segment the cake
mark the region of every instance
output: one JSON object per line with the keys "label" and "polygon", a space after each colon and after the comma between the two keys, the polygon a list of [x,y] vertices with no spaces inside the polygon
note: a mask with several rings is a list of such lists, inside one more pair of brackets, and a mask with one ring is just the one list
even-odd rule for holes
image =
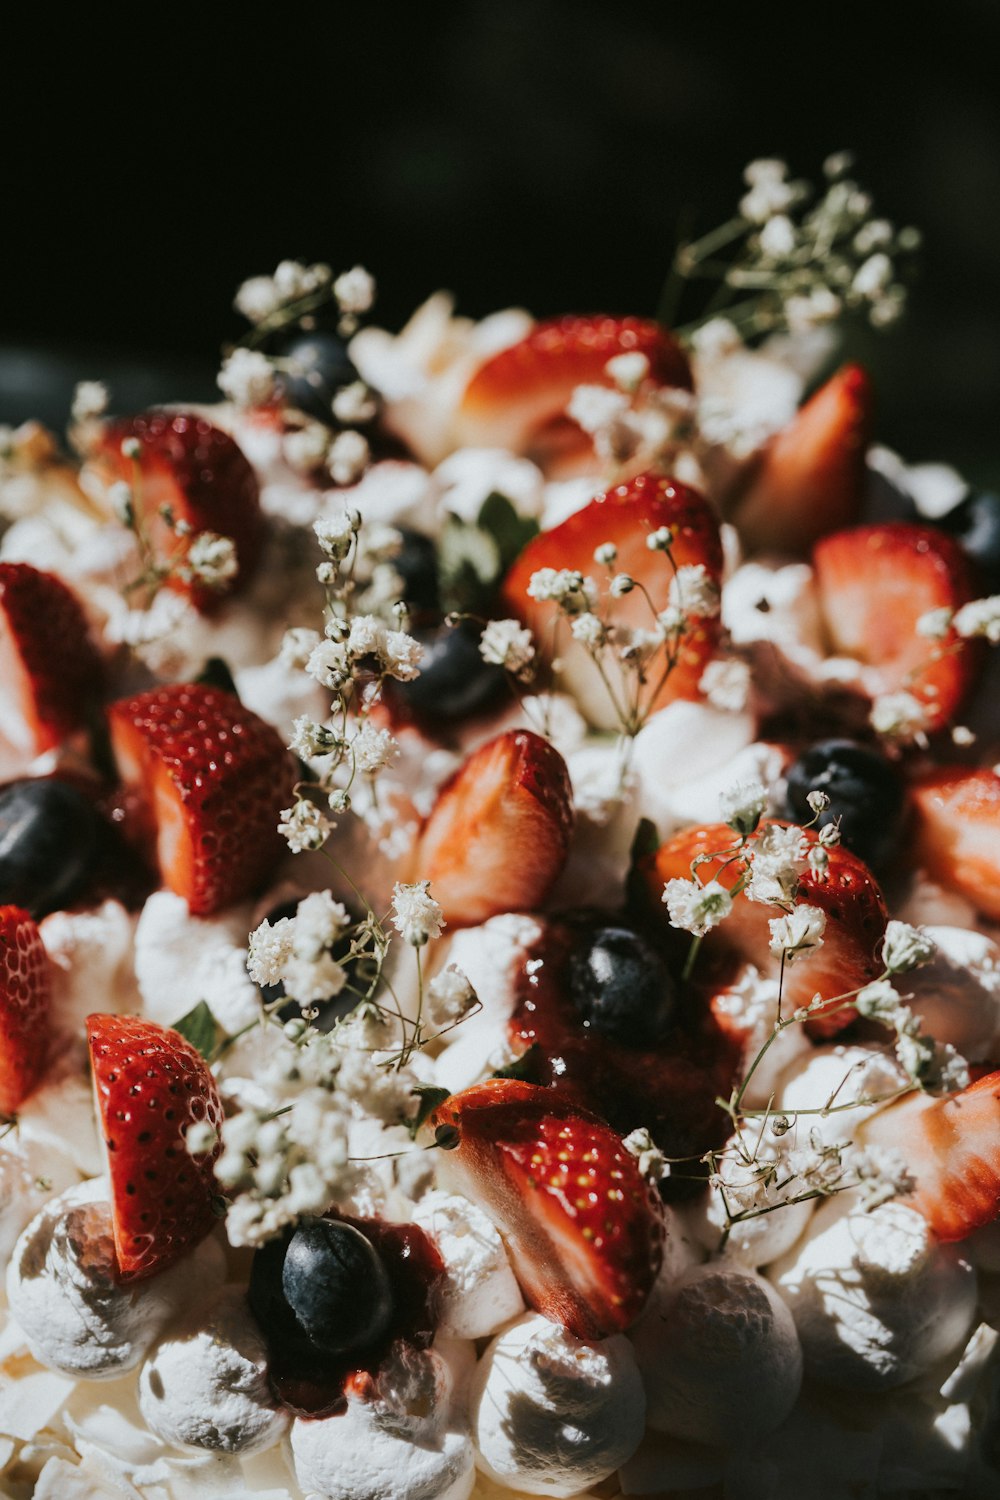
{"label": "cake", "polygon": [[[361,324],[375,295],[369,274],[287,262],[238,291],[251,333],[224,358],[219,405],[110,416],[102,387],[78,387],[68,453],[33,423],[5,436],[0,592],[5,699],[0,807],[0,1244],[7,1278],[0,1339],[0,1489],[20,1498],[269,1496],[269,1500],[612,1500],[618,1496],[989,1496],[1000,1486],[1000,773],[990,645],[1000,641],[1000,507],[939,466],[910,467],[874,441],[871,382],[854,364],[833,369],[836,317],[851,310],[886,325],[902,310],[897,268],[915,238],[877,218],[838,157],[816,201],[776,161],[750,164],[726,285],[764,290],[686,331],[634,316],[459,318],[439,293],[397,334]],[[688,275],[704,263],[710,236],[680,254]],[[826,226],[826,259],[804,250]]]}

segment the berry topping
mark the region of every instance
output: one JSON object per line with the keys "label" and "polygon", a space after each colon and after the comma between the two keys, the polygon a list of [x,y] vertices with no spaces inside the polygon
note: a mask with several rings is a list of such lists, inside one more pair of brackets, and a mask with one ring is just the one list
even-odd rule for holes
{"label": "berry topping", "polygon": [[825,533],[853,524],[860,515],[866,484],[866,454],[872,427],[872,396],[868,377],[862,368],[852,365],[842,368],[808,400],[791,423],[770,441],[743,494],[738,498],[733,515],[745,546],[752,549],[804,552]]}
{"label": "berry topping", "polygon": [[[785,771],[787,815],[791,820],[805,824],[814,820],[818,828],[838,823],[843,845],[873,867],[882,866],[895,849],[901,829],[904,809],[903,785],[893,765],[877,750],[850,740],[830,739],[815,744],[798,756]],[[821,792],[830,798],[830,806],[815,816],[807,798],[814,792]]]}
{"label": "berry topping", "polygon": [[4,737],[31,756],[43,753],[86,724],[91,705],[99,700],[103,679],[103,663],[89,635],[86,617],[76,597],[59,578],[23,563],[1,562],[0,567],[0,716]]}
{"label": "berry topping", "polygon": [[294,778],[293,762],[276,731],[227,692],[200,684],[173,684],[112,704],[109,715],[112,740],[119,771],[130,793],[125,830],[134,842],[149,849],[169,890],[185,897],[195,914],[208,914],[250,893],[262,882],[283,851],[277,827],[280,811],[290,803]]}
{"label": "berry topping", "polygon": [[50,991],[49,960],[37,926],[27,912],[16,906],[0,906],[0,1114],[12,1114],[42,1078],[48,1059]]}
{"label": "berry topping", "polygon": [[[241,589],[256,568],[263,538],[263,524],[257,478],[251,465],[233,439],[203,417],[190,413],[156,411],[108,423],[101,440],[100,459],[105,474],[112,480],[129,483],[158,559],[176,559],[187,547],[174,528],[179,520],[190,527],[191,537],[206,531],[231,539],[236,549],[238,571],[230,588]],[[168,584],[185,592],[200,609],[210,609],[226,589],[185,581],[174,571]],[[133,439],[139,443],[138,457],[131,457],[122,449]]]}
{"label": "berry topping", "polygon": [[938,883],[965,896],[976,908],[995,920],[1000,920],[1000,774],[989,768],[973,769],[959,766],[939,768],[922,778],[912,790],[915,819],[915,858]]}
{"label": "berry topping", "polygon": [[455,926],[476,925],[501,912],[536,908],[544,901],[566,860],[573,821],[571,785],[564,761],[550,743],[531,731],[508,731],[480,746],[442,789],[420,837],[413,865],[418,878],[428,880],[447,922]]}
{"label": "berry topping", "polygon": [[493,707],[509,693],[503,669],[485,662],[479,650],[480,627],[465,623],[455,628],[444,625],[431,630],[416,629],[413,633],[423,646],[419,677],[405,682],[391,680],[386,686],[386,696],[392,708],[411,717],[430,732],[440,725],[450,726]]}
{"label": "berry topping", "polygon": [[188,1153],[184,1138],[190,1125],[203,1121],[218,1131],[223,1113],[215,1082],[204,1060],[180,1034],[140,1018],[99,1014],[88,1017],[87,1028],[99,1120],[106,1148],[111,1187],[113,1229],[119,1281],[135,1281],[152,1277],[180,1260],[209,1233],[216,1221],[212,1203],[216,1192],[212,1168],[217,1149],[197,1158]]}
{"label": "berry topping", "polygon": [[442,1154],[440,1169],[455,1189],[478,1203],[496,1224],[507,1244],[515,1273],[529,1304],[582,1339],[599,1339],[628,1328],[641,1313],[662,1262],[665,1231],[659,1199],[612,1128],[534,1085],[507,1079],[478,1084],[447,1100],[431,1117],[431,1128],[451,1127],[457,1134],[457,1146]]}
{"label": "berry topping", "polygon": [[335,334],[327,331],[317,331],[293,338],[278,351],[282,363],[281,384],[286,403],[327,424],[333,423],[332,402],[338,390],[356,381],[358,375],[348,355],[345,342]]}
{"label": "berry topping", "polygon": [[973,682],[976,654],[972,646],[951,631],[941,640],[927,638],[917,630],[921,617],[941,608],[956,610],[973,596],[970,565],[959,544],[932,527],[898,522],[858,527],[825,537],[815,548],[814,563],[824,619],[834,651],[857,658],[872,669],[872,683],[879,694],[907,691],[922,705],[928,729],[941,727],[951,720]]}
{"label": "berry topping", "polygon": [[598,927],[572,952],[569,963],[569,983],[572,1000],[581,1024],[598,1033],[635,1046],[652,1046],[664,1039],[671,1021],[676,1001],[674,981],[659,954],[643,937],[627,928],[616,926]]}
{"label": "berry topping", "polygon": [[1000,493],[972,491],[958,505],[936,520],[935,524],[958,541],[977,568],[987,593],[1000,592]]}
{"label": "berry topping", "polygon": [[13,901],[29,910],[37,918],[60,907],[65,907],[80,891],[97,863],[105,827],[91,799],[74,785],[51,777],[12,783],[0,790],[0,902]]}

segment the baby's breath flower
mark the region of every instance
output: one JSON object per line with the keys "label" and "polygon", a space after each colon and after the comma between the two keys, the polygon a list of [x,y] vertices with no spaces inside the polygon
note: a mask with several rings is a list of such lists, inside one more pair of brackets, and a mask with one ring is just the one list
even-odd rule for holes
{"label": "baby's breath flower", "polygon": [[341,992],[348,980],[347,972],[329,952],[321,951],[313,957],[303,958],[293,954],[284,967],[282,980],[286,995],[301,1005],[313,1005],[334,997]]}
{"label": "baby's breath flower", "polygon": [[337,421],[349,425],[362,425],[372,420],[377,410],[376,402],[368,386],[362,381],[355,381],[337,391],[331,401],[332,412]]}
{"label": "baby's breath flower", "polygon": [[275,370],[265,354],[238,346],[225,360],[217,377],[217,382],[224,394],[238,406],[251,407],[264,405],[271,400],[275,393]]}
{"label": "baby's breath flower", "polygon": [[918,618],[915,628],[918,634],[927,639],[940,640],[947,636],[951,627],[954,611],[949,607],[945,606],[927,611]]}
{"label": "baby's breath flower", "polygon": [[269,318],[280,307],[282,299],[273,279],[262,275],[247,279],[239,286],[234,302],[235,308],[252,324],[257,325]]}
{"label": "baby's breath flower", "polygon": [[341,642],[323,640],[314,647],[307,660],[305,670],[321,685],[333,691],[338,691],[349,681],[351,666],[347,647]]}
{"label": "baby's breath flower", "polygon": [[817,814],[821,813],[829,808],[831,799],[828,794],[820,790],[812,790],[807,795],[806,801],[813,812]]}
{"label": "baby's breath flower", "polygon": [[299,958],[309,958],[317,956],[323,949],[331,947],[343,934],[351,924],[351,917],[343,904],[335,899],[329,889],[310,893],[298,902],[294,923],[293,948]]}
{"label": "baby's breath flower", "polygon": [[903,1017],[909,1013],[899,993],[888,979],[881,979],[872,982],[862,988],[855,998],[854,1004],[860,1015],[887,1025],[896,1026]]}
{"label": "baby's breath flower", "polygon": [[284,917],[273,923],[265,919],[250,935],[247,965],[248,973],[255,983],[262,985],[272,985],[281,981],[284,965],[292,955],[292,941],[294,930],[294,919]]}
{"label": "baby's breath flower", "polygon": [[882,960],[885,967],[890,973],[903,973],[930,962],[937,952],[937,944],[924,929],[898,920],[890,920],[887,925],[882,946]]}
{"label": "baby's breath flower", "polygon": [[76,385],[72,399],[71,414],[73,422],[85,422],[98,418],[106,412],[109,401],[109,391],[103,383],[96,381],[83,381]]}
{"label": "baby's breath flower", "polygon": [[636,1159],[641,1175],[653,1183],[658,1182],[669,1175],[669,1165],[665,1157],[653,1141],[648,1129],[641,1127],[634,1130],[623,1139],[622,1143],[627,1151]]}
{"label": "baby's breath flower", "polygon": [[444,925],[441,909],[437,902],[429,895],[429,882],[424,880],[412,884],[396,883],[393,892],[392,915],[393,924],[407,942],[416,947],[421,947],[430,939],[438,937]]}
{"label": "baby's breath flower", "polygon": [[623,415],[629,408],[629,399],[622,391],[599,385],[581,385],[574,390],[567,409],[567,415],[588,433],[593,434],[610,424]]}
{"label": "baby's breath flower", "polygon": [[314,532],[324,553],[333,560],[338,561],[346,557],[350,550],[360,526],[360,517],[357,512],[340,509],[325,512],[318,517],[313,525]]}
{"label": "baby's breath flower", "polygon": [[479,644],[480,654],[485,662],[502,667],[516,677],[526,680],[532,675],[532,666],[535,656],[535,649],[531,630],[521,626],[517,619],[489,620],[483,631]]}
{"label": "baby's breath flower", "polygon": [[208,531],[202,531],[195,536],[190,545],[184,563],[179,570],[181,577],[192,579],[208,588],[218,588],[233,579],[238,574],[239,566],[235,545],[231,538]]}
{"label": "baby's breath flower", "polygon": [[825,877],[829,867],[829,855],[827,850],[822,844],[818,843],[810,847],[807,856],[807,863],[810,870],[819,877]]}
{"label": "baby's breath flower", "polygon": [[369,444],[364,436],[356,431],[348,429],[339,433],[330,445],[326,462],[328,471],[335,485],[342,486],[352,485],[358,479],[368,463],[370,456]]}
{"label": "baby's breath flower", "polygon": [[283,637],[280,650],[280,658],[283,664],[290,667],[305,668],[311,654],[319,644],[321,639],[317,631],[300,626],[286,631]]}
{"label": "baby's breath flower", "polygon": [[330,442],[330,431],[320,423],[309,423],[301,428],[286,433],[282,440],[282,452],[287,463],[299,473],[308,474],[322,467],[326,458]]}
{"label": "baby's breath flower", "polygon": [[732,909],[732,896],[720,883],[714,880],[702,884],[695,880],[673,878],[666,882],[661,899],[667,906],[670,924],[697,937],[703,936],[727,917]]}
{"label": "baby's breath flower", "polygon": [[474,988],[463,971],[454,964],[449,964],[428,983],[427,996],[429,1016],[432,1024],[438,1027],[445,1027],[459,1022],[478,1002]]}
{"label": "baby's breath flower", "polygon": [[864,261],[853,278],[852,289],[861,296],[867,298],[874,298],[888,286],[892,278],[893,272],[892,260],[882,252],[877,252]]}
{"label": "baby's breath flower", "polygon": [[124,457],[131,460],[137,460],[141,458],[142,452],[142,445],[139,439],[135,437],[126,437],[121,444],[121,452]]}
{"label": "baby's breath flower", "polygon": [[759,780],[738,783],[720,795],[719,802],[722,819],[744,839],[755,831],[767,805],[767,792]]}
{"label": "baby's breath flower", "polygon": [[761,251],[768,259],[779,260],[789,256],[794,252],[796,245],[796,234],[791,220],[785,214],[774,214],[764,225],[760,233],[759,242]]}
{"label": "baby's breath flower", "polygon": [[207,1121],[199,1120],[191,1123],[184,1134],[184,1142],[186,1151],[192,1156],[198,1156],[206,1154],[214,1149],[219,1140],[218,1131]]}
{"label": "baby's breath flower", "polygon": [[755,224],[765,224],[777,214],[781,214],[796,201],[797,193],[795,186],[787,181],[787,164],[777,159],[759,159],[748,164],[744,171],[744,178],[750,190],[739,202],[740,211],[746,219]]}
{"label": "baby's breath flower", "polygon": [[768,920],[771,936],[769,945],[772,955],[782,957],[789,963],[816,950],[822,944],[826,921],[825,913],[819,908],[806,904],[799,904],[788,915]]}
{"label": "baby's breath flower", "polygon": [[529,596],[541,602],[552,601],[562,606],[570,596],[581,593],[584,586],[583,575],[577,571],[564,569],[542,568],[531,575],[526,591]]}
{"label": "baby's breath flower", "polygon": [[698,686],[713,707],[729,712],[741,712],[747,705],[751,681],[750,669],[746,663],[734,657],[722,657],[709,662],[702,673]]}
{"label": "baby's breath flower", "polygon": [[774,823],[768,823],[752,844],[751,875],[745,890],[749,899],[767,904],[784,904],[792,899],[801,873],[806,863],[807,844],[801,829],[794,826],[783,828]]}
{"label": "baby's breath flower", "polygon": [[300,716],[294,720],[292,737],[289,743],[289,749],[304,760],[308,760],[334,753],[342,747],[343,742],[332,729],[305,716]]}
{"label": "baby's breath flower", "polygon": [[590,612],[585,612],[573,618],[570,628],[573,638],[589,647],[597,648],[605,644],[607,637],[606,627],[598,616]]}
{"label": "baby's breath flower", "polygon": [[631,394],[635,392],[648,375],[650,366],[648,357],[639,351],[630,351],[612,357],[605,365],[605,371],[620,391]]}
{"label": "baby's breath flower", "polygon": [[976,737],[975,732],[966,725],[955,725],[951,727],[950,735],[953,743],[958,746],[963,747],[968,747],[975,743]]}
{"label": "baby's breath flower", "polygon": [[618,553],[617,546],[609,541],[599,545],[595,550],[593,556],[596,563],[601,566],[613,567],[617,559]]}
{"label": "baby's breath flower", "polygon": [[623,573],[619,573],[610,581],[609,590],[612,597],[617,598],[622,597],[632,592],[635,587],[634,579],[630,575]]}
{"label": "baby's breath flower", "polygon": [[301,798],[294,806],[281,812],[277,830],[286,840],[292,853],[321,849],[334,826],[315,803]]}
{"label": "baby's breath flower", "polygon": [[1000,644],[1000,594],[974,600],[961,607],[954,617],[954,626],[959,635],[965,638],[980,636],[985,638],[992,644]]}
{"label": "baby's breath flower", "polygon": [[124,481],[117,481],[110,485],[107,492],[107,498],[119,522],[124,526],[131,529],[135,522],[134,497],[132,486]]}
{"label": "baby's breath flower", "polygon": [[376,727],[371,720],[366,718],[351,743],[351,747],[357,771],[372,776],[376,775],[388,765],[399,753],[398,743],[388,730]]}
{"label": "baby's breath flower", "polygon": [[874,699],[870,714],[870,722],[875,732],[886,737],[904,740],[916,739],[925,733],[928,722],[926,706],[912,694],[905,690],[881,695]]}
{"label": "baby's breath flower", "polygon": [[333,294],[342,313],[352,315],[364,314],[370,310],[375,300],[376,284],[374,279],[364,267],[358,265],[341,274],[333,281]]}
{"label": "baby's breath flower", "polygon": [[388,631],[385,635],[382,651],[383,666],[388,675],[399,681],[412,681],[419,675],[419,664],[423,656],[424,648],[420,642],[403,631]]}
{"label": "baby's breath flower", "polygon": [[682,565],[670,581],[669,602],[689,615],[708,618],[718,615],[721,605],[719,586],[709,573],[704,564]]}
{"label": "baby's breath flower", "polygon": [[674,536],[669,527],[662,526],[646,535],[646,546],[651,551],[668,551],[673,544]]}

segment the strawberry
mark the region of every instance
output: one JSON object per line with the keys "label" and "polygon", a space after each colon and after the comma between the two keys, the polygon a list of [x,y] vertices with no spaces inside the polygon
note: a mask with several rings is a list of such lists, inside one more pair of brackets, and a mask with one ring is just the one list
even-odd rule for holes
{"label": "strawberry", "polygon": [[942,767],[924,777],[911,789],[915,818],[915,859],[938,883],[963,895],[988,917],[1000,921],[1000,776],[994,768]]}
{"label": "strawberry", "polygon": [[746,488],[738,497],[731,516],[747,549],[805,553],[825,533],[854,523],[860,514],[866,483],[866,454],[872,427],[872,396],[868,377],[860,366],[845,365],[810,398],[787,427],[771,440],[751,474]]}
{"label": "strawberry", "polygon": [[37,925],[27,912],[14,905],[0,906],[0,1114],[11,1115],[40,1081],[47,1063],[50,999],[49,959]]}
{"label": "strawberry", "polygon": [[916,1191],[901,1201],[923,1214],[940,1240],[957,1241],[996,1219],[1000,1211],[1000,1072],[993,1071],[952,1096],[934,1099],[924,1094],[910,1095],[875,1115],[861,1127],[862,1143],[897,1149],[916,1180]]}
{"label": "strawberry", "polygon": [[33,757],[53,748],[86,723],[89,706],[99,697],[103,678],[103,663],[90,637],[86,617],[76,597],[58,577],[20,562],[1,562],[0,567],[0,712],[6,737]]}
{"label": "strawberry", "polygon": [[481,745],[442,788],[421,835],[415,854],[415,876],[431,881],[431,892],[452,926],[477,925],[502,912],[539,907],[556,880],[567,857],[573,822],[571,785],[564,760],[550,743],[531,731],[508,731]]}
{"label": "strawberry", "polygon": [[290,804],[295,777],[292,761],[278,733],[230,693],[202,684],[170,684],[112,704],[109,710],[111,738],[120,773],[126,785],[125,834],[153,857],[167,888],[186,898],[193,913],[209,914],[251,893],[265,878],[284,850],[276,828],[280,811]]}
{"label": "strawberry", "polygon": [[561,458],[578,449],[593,454],[590,438],[565,414],[575,388],[582,384],[613,384],[605,369],[608,361],[619,353],[640,352],[649,359],[649,379],[655,384],[691,388],[691,374],[685,354],[673,337],[655,321],[601,316],[571,316],[538,324],[523,339],[489,358],[471,378],[456,414],[456,442],[461,446],[504,448],[542,458],[552,453]]}
{"label": "strawberry", "polygon": [[[254,470],[231,436],[196,414],[170,411],[154,411],[111,422],[105,427],[97,460],[107,480],[124,480],[132,486],[136,505],[140,508],[156,556],[164,560],[186,554],[188,545],[162,517],[166,507],[176,520],[187,522],[194,534],[207,531],[230,538],[235,544],[239,569],[231,587],[238,589],[252,577],[264,539],[258,482]],[[172,575],[169,585],[188,594],[199,609],[210,609],[226,590],[180,580]],[[142,448],[137,459],[122,453],[122,443],[135,438]]]}
{"label": "strawberry", "polygon": [[814,549],[814,565],[822,612],[834,651],[853,656],[870,666],[873,693],[908,691],[923,704],[930,729],[948,724],[972,684],[978,655],[972,644],[950,631],[944,640],[931,640],[917,633],[917,622],[924,613],[940,608],[957,609],[974,595],[969,561],[959,543],[933,527],[904,522],[861,526],[827,536]]}
{"label": "strawberry", "polygon": [[[567,568],[596,578],[600,570],[594,560],[594,549],[609,541],[617,547],[616,572],[627,573],[645,588],[656,611],[666,608],[673,572],[665,556],[646,547],[647,534],[667,526],[675,537],[671,553],[676,566],[703,564],[717,584],[721,577],[723,561],[717,516],[707,502],[693,489],[656,473],[645,473],[609,490],[559,525],[536,536],[521,553],[502,586],[505,605],[533,629],[541,647],[552,642],[556,605],[531,599],[526,592],[533,573],[544,568]],[[676,698],[698,698],[701,674],[717,647],[720,629],[718,617],[694,617],[682,641],[678,663],[652,702],[657,709]],[[617,726],[610,699],[584,646],[570,639],[568,630],[561,629],[557,649],[566,681],[595,723],[608,729]],[[649,629],[655,624],[648,599],[639,587],[613,602],[613,622],[624,627]],[[663,663],[663,653],[653,659],[647,697],[652,697]]]}
{"label": "strawberry", "polygon": [[662,1263],[665,1227],[658,1197],[613,1129],[536,1085],[509,1079],[481,1082],[448,1099],[431,1117],[431,1129],[446,1127],[457,1132],[457,1146],[441,1154],[441,1169],[452,1187],[483,1207],[507,1242],[515,1272],[529,1304],[582,1339],[600,1339],[628,1328],[641,1313]]}
{"label": "strawberry", "polygon": [[[882,970],[877,955],[887,922],[887,910],[882,893],[866,865],[846,848],[831,847],[827,871],[822,875],[808,868],[800,874],[795,901],[822,909],[827,919],[822,946],[786,965],[782,985],[782,1006],[785,1016],[810,1003],[816,994],[831,1002],[875,979]],[[667,908],[660,903],[665,882],[674,878],[691,879],[693,860],[700,859],[695,876],[703,885],[714,879],[730,890],[742,874],[743,861],[730,861],[720,852],[733,849],[734,834],[726,824],[687,829],[641,859],[639,868],[651,906],[665,923]],[[756,965],[762,972],[777,975],[780,962],[770,952],[769,920],[782,914],[778,907],[753,901],[742,892],[734,898],[733,912],[704,938],[704,954],[709,960],[727,952]],[[854,1008],[837,1003],[827,1013],[821,1010],[807,1023],[812,1036],[829,1036],[844,1028],[854,1017]],[[801,830],[807,845],[818,841],[814,829]],[[731,1023],[721,1013],[717,1018],[724,1029],[731,1029]],[[691,940],[684,934],[676,934],[686,947]]]}
{"label": "strawberry", "polygon": [[98,1114],[108,1155],[113,1229],[119,1281],[149,1279],[177,1262],[208,1234],[216,1221],[212,1202],[217,1191],[211,1169],[219,1148],[195,1159],[187,1150],[184,1139],[189,1125],[202,1120],[219,1130],[224,1114],[212,1074],[197,1051],[177,1032],[138,1017],[95,1014],[88,1017],[87,1026]]}

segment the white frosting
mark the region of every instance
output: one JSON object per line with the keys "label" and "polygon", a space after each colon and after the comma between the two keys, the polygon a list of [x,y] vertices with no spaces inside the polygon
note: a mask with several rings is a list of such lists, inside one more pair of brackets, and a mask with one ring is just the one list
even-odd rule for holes
{"label": "white frosting", "polygon": [[82,1034],[87,1016],[93,1012],[124,1013],[138,1010],[139,998],[132,967],[134,919],[119,902],[109,899],[89,910],[52,912],[40,924],[40,932],[51,962],[52,1016],[57,1029],[76,1035]]}
{"label": "white frosting", "polygon": [[261,1011],[260,993],[246,970],[247,942],[252,923],[250,905],[239,905],[209,917],[192,916],[184,898],[163,889],[152,894],[145,904],[135,933],[135,968],[146,1017],[168,1027],[204,1000],[227,1033],[235,1033],[259,1018]]}
{"label": "white frosting", "polygon": [[223,1254],[213,1240],[202,1243],[187,1260],[146,1281],[118,1285],[113,1278],[114,1255],[107,1181],[93,1178],[51,1199],[25,1230],[16,1244],[7,1272],[7,1295],[13,1317],[23,1332],[31,1352],[39,1362],[59,1372],[97,1380],[111,1379],[140,1364],[149,1347],[190,1297],[192,1285],[204,1294],[223,1279]]}
{"label": "white frosting", "polygon": [[791,1308],[803,1347],[808,1373],[827,1384],[871,1390],[886,1389],[909,1381],[957,1347],[969,1330],[976,1303],[976,1275],[959,1247],[937,1243],[925,1219],[902,1202],[890,1201],[868,1212],[851,1204],[847,1193],[828,1201],[818,1210],[797,1248],[769,1269],[771,1278]]}
{"label": "white frosting", "polygon": [[416,1207],[414,1218],[434,1242],[445,1264],[446,1280],[441,1299],[439,1328],[443,1334],[460,1339],[472,1339],[490,1335],[523,1310],[524,1303],[499,1233],[484,1213],[465,1198],[436,1191],[425,1196]]}
{"label": "white frosting", "polygon": [[250,1312],[243,1289],[230,1288],[211,1307],[186,1318],[181,1326],[172,1329],[157,1345],[142,1368],[139,1378],[139,1406],[150,1429],[166,1442],[225,1453],[249,1453],[265,1449],[278,1441],[288,1426],[288,1413],[276,1408],[267,1380],[267,1351],[264,1339]]}
{"label": "white frosting", "polygon": [[[772,1212],[764,1212],[734,1223],[728,1221],[723,1193],[713,1186],[687,1211],[686,1218],[693,1233],[710,1254],[718,1253],[725,1230],[729,1230],[723,1253],[724,1257],[744,1267],[754,1269],[765,1265],[788,1251],[802,1234],[812,1215],[814,1203],[810,1201],[785,1205]],[[751,1188],[760,1177],[745,1162],[741,1154],[734,1151],[722,1156],[719,1162],[719,1174],[727,1186],[731,1185],[736,1192],[742,1187]],[[781,1153],[758,1145],[754,1157],[758,1164],[768,1160],[781,1162]],[[734,1193],[730,1211],[738,1212],[742,1204]],[[754,1128],[750,1144],[751,1150],[758,1130]],[[766,1200],[754,1206],[767,1207]],[[789,1175],[779,1170],[778,1176]]]}
{"label": "white frosting", "polygon": [[778,1081],[775,1108],[791,1116],[797,1109],[810,1111],[830,1108],[827,1114],[810,1113],[797,1116],[787,1140],[792,1144],[808,1145],[811,1137],[830,1143],[848,1142],[853,1138],[858,1126],[875,1112],[876,1106],[859,1104],[852,1108],[844,1108],[861,1099],[889,1097],[907,1082],[906,1077],[892,1056],[868,1047],[833,1044],[812,1049],[791,1063]]}
{"label": "white frosting", "polygon": [[22,1139],[19,1133],[11,1132],[0,1146],[0,1267],[8,1263],[18,1238],[25,1227],[43,1207],[53,1193],[60,1193],[78,1181],[77,1174],[68,1156],[48,1150],[37,1142]]}
{"label": "white frosting", "polygon": [[802,1378],[802,1355],[792,1316],[772,1287],[756,1273],[740,1266],[712,1263],[689,1270],[672,1288],[659,1289],[631,1334],[647,1392],[649,1425],[661,1431],[709,1444],[732,1445],[775,1429],[787,1416],[797,1398]]}
{"label": "white frosting", "polygon": [[[755,727],[751,714],[725,712],[700,702],[678,700],[653,715],[635,739],[633,763],[638,781],[639,814],[651,818],[663,836],[684,821],[683,813],[674,809],[681,788],[713,771],[725,772],[738,754],[753,742]],[[718,808],[715,804],[710,815],[713,821],[717,820]]]}
{"label": "white frosting", "polygon": [[439,946],[439,964],[454,963],[467,975],[480,1001],[481,1010],[469,1015],[452,1034],[454,1038],[436,1061],[437,1082],[454,1092],[473,1083],[510,1059],[506,1028],[515,1004],[514,979],[534,943],[542,936],[543,925],[537,918],[515,914],[506,914],[489,919],[484,925],[455,932],[450,941]]}
{"label": "white frosting", "polygon": [[424,1353],[403,1349],[380,1370],[375,1398],[369,1402],[350,1395],[345,1414],[322,1420],[296,1419],[291,1430],[291,1446],[297,1479],[302,1488],[320,1500],[468,1500],[474,1485],[474,1454],[468,1435],[451,1421],[452,1378],[448,1364],[432,1351]]}
{"label": "white frosting", "polygon": [[569,1497],[609,1476],[636,1450],[644,1430],[645,1400],[642,1382],[631,1344],[621,1335],[595,1343],[582,1343],[561,1326],[537,1314],[526,1314],[497,1337],[482,1356],[472,1386],[470,1405],[473,1435],[483,1471],[502,1484],[530,1495]]}
{"label": "white frosting", "polygon": [[93,1101],[93,1090],[88,1069],[75,1048],[64,1053],[41,1085],[20,1105],[18,1113],[18,1135],[21,1143],[38,1149],[37,1161],[42,1176],[57,1182],[65,1177],[67,1159],[81,1176],[98,1176],[105,1168],[104,1148],[98,1133]]}
{"label": "white frosting", "polygon": [[503,449],[489,448],[468,448],[455,451],[437,466],[432,477],[438,491],[439,511],[458,517],[469,524],[475,524],[485,501],[494,493],[502,494],[522,516],[538,517],[543,506],[543,475],[536,465]]}
{"label": "white frosting", "polygon": [[904,985],[911,1008],[921,1020],[923,1029],[938,1041],[950,1043],[970,1061],[991,1060],[996,1057],[996,1040],[1000,1031],[1000,946],[984,934],[961,927],[930,925],[926,930],[937,945],[937,952],[930,962],[906,975]]}

